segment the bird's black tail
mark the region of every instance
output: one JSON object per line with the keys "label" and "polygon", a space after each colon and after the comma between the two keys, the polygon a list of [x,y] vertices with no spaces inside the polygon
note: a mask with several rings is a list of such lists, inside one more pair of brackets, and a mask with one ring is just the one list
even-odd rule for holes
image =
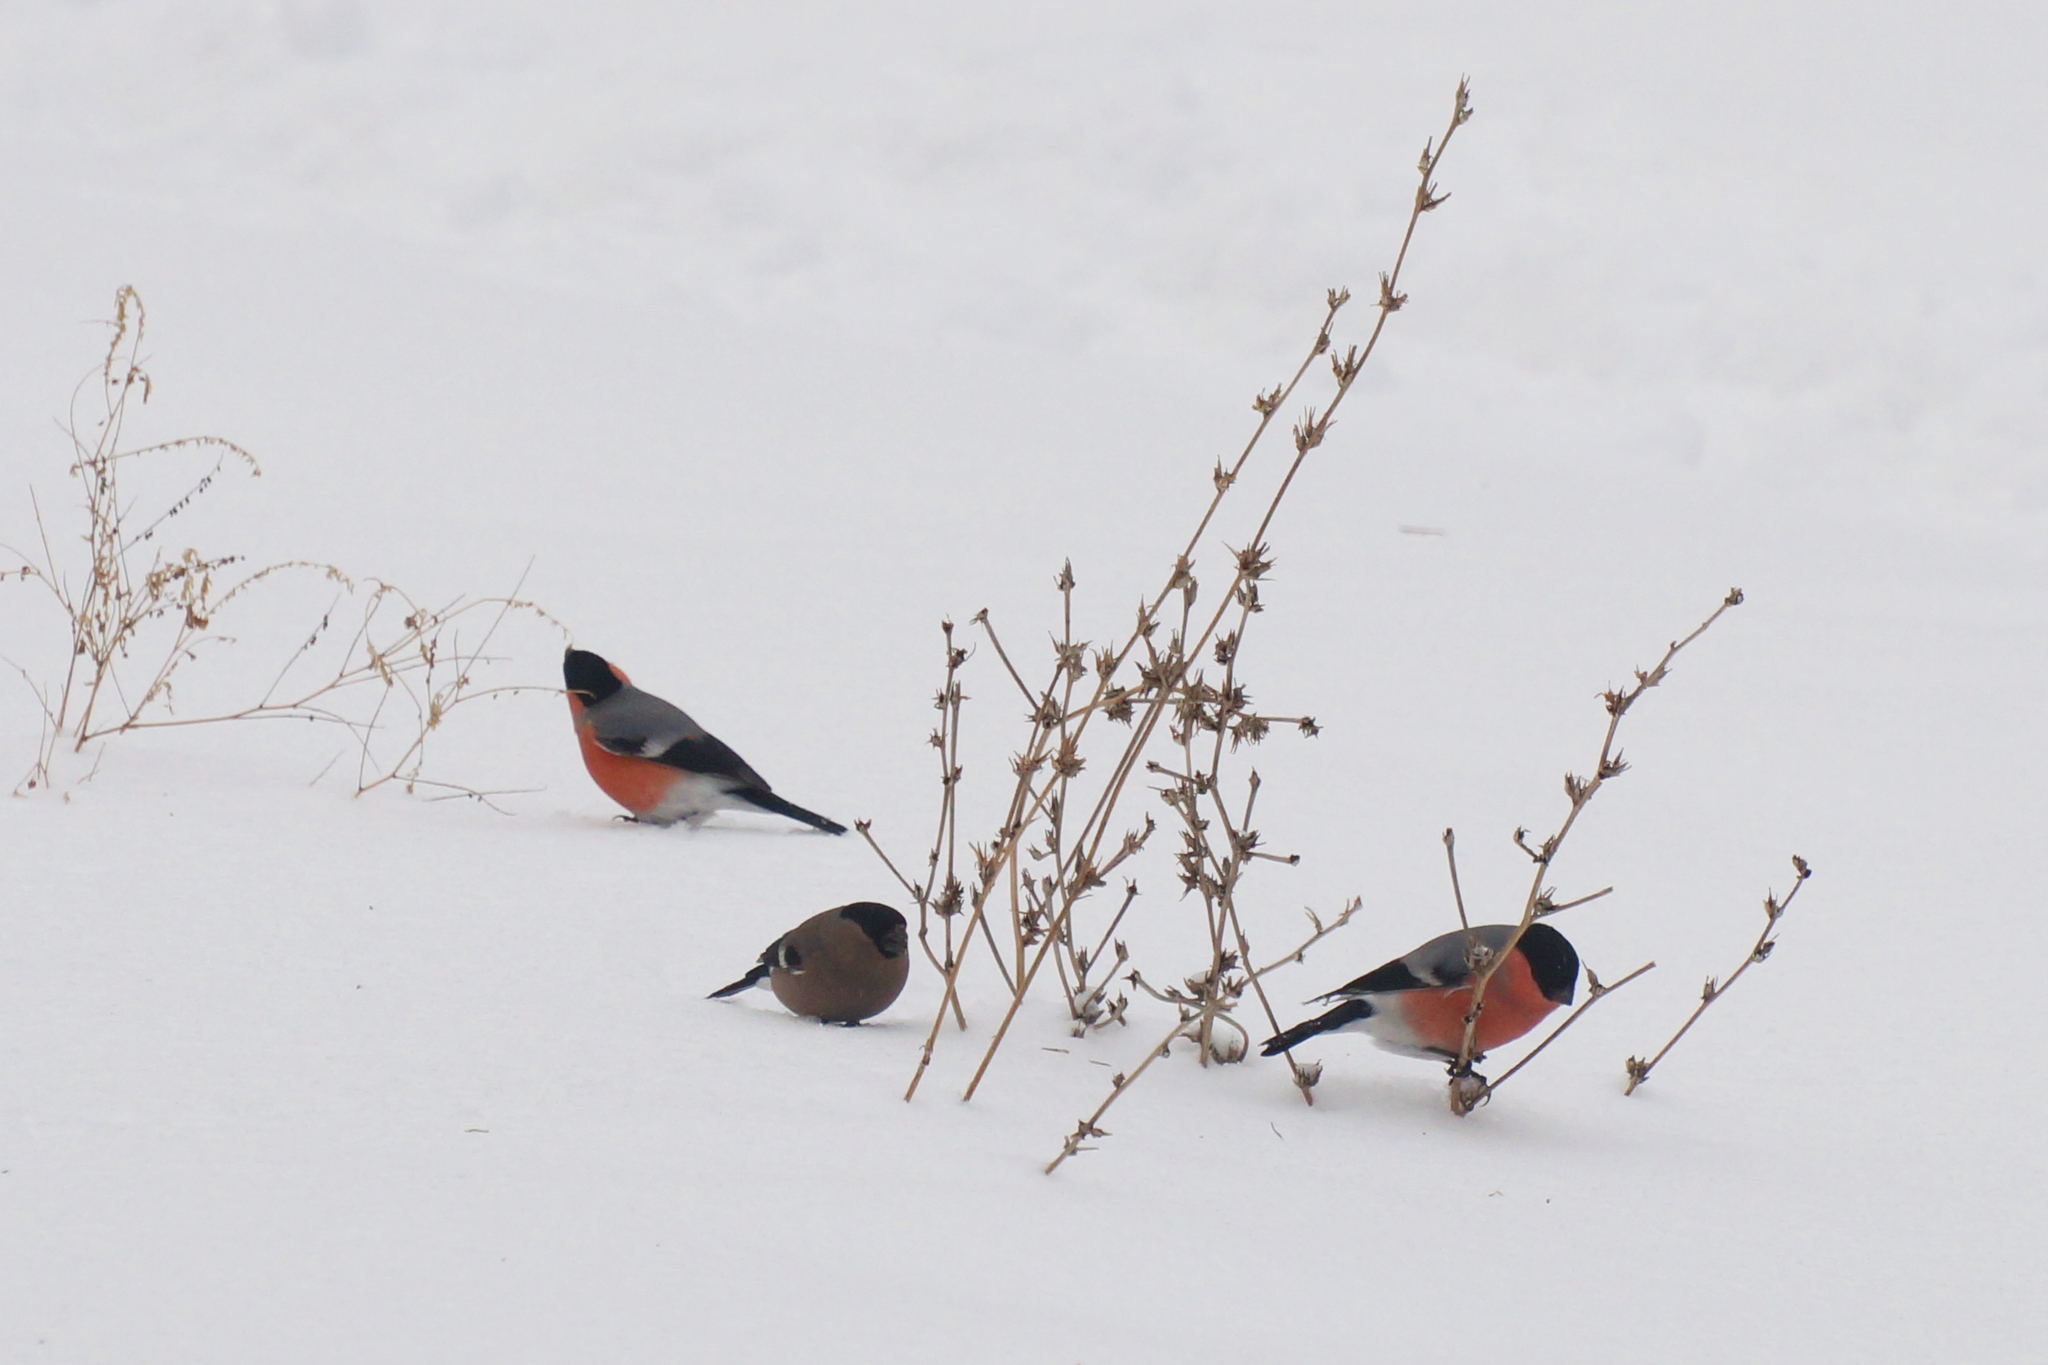
{"label": "bird's black tail", "polygon": [[748,787],[733,790],[729,794],[761,810],[791,818],[828,834],[841,835],[847,831],[845,826],[787,801],[763,788]]}
{"label": "bird's black tail", "polygon": [[770,973],[770,966],[765,962],[758,965],[744,977],[712,993],[706,999],[717,999],[729,997],[751,988],[766,980]]}
{"label": "bird's black tail", "polygon": [[1261,1048],[1261,1056],[1272,1056],[1298,1045],[1314,1036],[1372,1016],[1375,1012],[1371,1003],[1363,999],[1348,1000],[1322,1015],[1286,1030],[1265,1042]]}

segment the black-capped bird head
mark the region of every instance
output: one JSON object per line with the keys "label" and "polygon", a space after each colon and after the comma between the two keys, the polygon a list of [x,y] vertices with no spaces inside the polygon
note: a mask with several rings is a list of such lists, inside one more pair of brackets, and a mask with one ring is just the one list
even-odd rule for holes
{"label": "black-capped bird head", "polygon": [[607,661],[595,653],[571,648],[565,651],[563,669],[566,690],[587,706],[594,706],[620,691],[624,684],[617,672]]}
{"label": "black-capped bird head", "polygon": [[841,907],[837,913],[843,918],[855,923],[886,960],[903,956],[908,949],[907,926],[904,916],[893,908],[878,903],[862,902]]}
{"label": "black-capped bird head", "polygon": [[1519,940],[1518,949],[1527,958],[1534,983],[1545,998],[1561,1005],[1572,1004],[1579,970],[1579,960],[1575,950],[1561,933],[1545,924],[1538,922],[1530,925]]}

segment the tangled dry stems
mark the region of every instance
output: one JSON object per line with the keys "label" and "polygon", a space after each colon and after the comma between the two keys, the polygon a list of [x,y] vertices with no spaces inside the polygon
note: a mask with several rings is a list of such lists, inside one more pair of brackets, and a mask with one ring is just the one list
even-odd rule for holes
{"label": "tangled dry stems", "polygon": [[[1190,1040],[1201,1065],[1247,1056],[1251,1035],[1235,1014],[1251,995],[1274,1033],[1281,1030],[1261,978],[1351,919],[1358,902],[1280,961],[1255,972],[1239,894],[1251,863],[1298,859],[1268,852],[1255,822],[1260,776],[1226,772],[1226,757],[1285,723],[1314,736],[1312,717],[1268,715],[1254,706],[1239,666],[1273,556],[1267,533],[1310,452],[1318,448],[1391,315],[1405,304],[1400,275],[1420,216],[1445,201],[1433,178],[1453,134],[1471,115],[1468,86],[1460,82],[1450,126],[1424,149],[1412,208],[1393,267],[1382,275],[1373,326],[1363,345],[1332,354],[1332,328],[1350,293],[1334,288],[1310,351],[1291,379],[1254,399],[1259,422],[1235,462],[1212,471],[1213,497],[1160,590],[1140,607],[1134,627],[1109,647],[1075,637],[1072,562],[1056,576],[1062,612],[1048,680],[1031,686],[984,611],[973,619],[1026,708],[1027,739],[1009,761],[1015,780],[1003,819],[990,839],[969,845],[973,875],[963,880],[958,870],[959,670],[968,658],[945,623],[947,678],[936,700],[942,721],[930,740],[942,757],[940,822],[921,884],[897,875],[920,908],[920,937],[946,988],[904,1098],[916,1095],[948,1013],[965,1029],[959,986],[967,949],[978,934],[1003,980],[1009,1001],[961,1097],[975,1095],[1047,960],[1054,962],[1074,1035],[1129,1021],[1130,996],[1113,992],[1118,981],[1174,1011],[1171,1027],[1068,1134],[1047,1172],[1108,1134],[1100,1124],[1109,1108],[1178,1040]],[[1495,1082],[1475,1073],[1477,1026],[1492,979],[1533,920],[1598,900],[1611,886],[1562,902],[1547,882],[1549,870],[1588,801],[1628,767],[1615,743],[1621,720],[1645,693],[1663,681],[1675,656],[1743,598],[1733,590],[1711,616],[1626,687],[1603,694],[1610,723],[1589,776],[1566,774],[1567,811],[1556,831],[1537,845],[1520,829],[1513,840],[1536,866],[1512,941],[1492,955],[1468,938],[1475,985],[1461,1050],[1450,1066],[1450,1104],[1462,1116],[1485,1102],[1600,1001],[1654,968],[1648,963],[1608,984],[1587,966],[1587,998]],[[1162,988],[1131,964],[1131,947],[1116,934],[1139,891],[1132,879],[1099,930],[1081,931],[1092,895],[1149,845],[1158,821],[1120,816],[1123,798],[1143,773],[1178,825],[1177,871],[1184,895],[1200,902],[1210,950],[1201,968]],[[1201,612],[1196,555],[1278,413],[1292,399],[1316,358],[1327,355],[1337,387],[1320,412],[1310,406],[1292,429],[1294,449],[1252,533],[1228,551],[1227,582],[1217,606]],[[1099,748],[1085,742],[1098,716],[1128,729],[1103,770]],[[1310,1104],[1321,1068],[1289,1057],[1293,1081]],[[1461,926],[1471,932],[1457,878],[1454,834],[1444,837]],[[943,945],[930,943],[933,917],[942,925]],[[1004,943],[991,926],[1008,923]]]}
{"label": "tangled dry stems", "polygon": [[[73,394],[68,430],[84,519],[81,561],[68,564],[53,546],[51,527],[31,489],[40,554],[0,545],[19,562],[0,576],[42,583],[67,622],[69,653],[61,681],[44,685],[19,663],[10,662],[35,695],[43,717],[36,755],[16,790],[48,786],[61,747],[80,752],[95,741],[139,730],[249,720],[294,719],[340,725],[357,745],[356,792],[394,783],[488,801],[492,793],[423,776],[428,743],[457,706],[527,688],[481,685],[478,671],[500,660],[487,651],[510,614],[528,615],[566,633],[552,616],[516,594],[427,605],[382,579],[356,579],[331,564],[293,559],[247,570],[242,555],[166,550],[162,538],[226,470],[237,467],[261,476],[251,452],[221,437],[195,436],[131,447],[124,444],[127,425],[154,390],[142,356],[147,313],[135,289],[119,289],[107,352]],[[287,577],[312,577],[334,585],[335,597],[257,699],[201,714],[178,714],[177,682],[207,649],[233,642],[216,623],[242,599]],[[123,488],[123,473],[139,461],[211,456],[196,480],[147,518]],[[98,411],[81,413],[91,394]]]}
{"label": "tangled dry stems", "polygon": [[[1245,648],[1274,556],[1268,537],[1276,515],[1311,452],[1320,447],[1391,316],[1407,302],[1399,286],[1416,224],[1445,200],[1433,177],[1452,135],[1471,115],[1468,86],[1461,81],[1446,132],[1424,148],[1413,203],[1393,265],[1381,275],[1372,325],[1363,343],[1333,350],[1333,328],[1351,293],[1333,288],[1308,353],[1288,380],[1255,396],[1255,428],[1232,464],[1215,464],[1208,504],[1161,585],[1139,608],[1133,625],[1100,647],[1076,635],[1072,562],[1055,577],[1062,613],[1046,680],[1033,686],[985,611],[972,621],[1024,705],[1026,736],[1009,761],[1014,782],[993,834],[966,847],[972,870],[962,876],[958,818],[960,696],[957,673],[968,657],[945,624],[947,666],[932,743],[941,756],[941,811],[922,879],[910,879],[874,845],[919,908],[924,949],[941,972],[945,989],[904,1097],[915,1096],[948,1015],[965,1028],[959,981],[973,942],[984,943],[1009,1000],[962,1095],[973,1097],[1050,960],[1075,1035],[1129,1022],[1130,988],[1173,1009],[1174,1026],[1078,1129],[1051,1169],[1101,1130],[1095,1120],[1178,1038],[1188,1038],[1203,1065],[1245,1057],[1251,1034],[1234,1013],[1250,995],[1273,1030],[1280,1028],[1261,983],[1265,972],[1294,961],[1356,913],[1356,902],[1265,969],[1254,970],[1240,894],[1253,863],[1297,861],[1268,851],[1255,819],[1261,781],[1255,769],[1238,776],[1230,760],[1281,725],[1309,737],[1319,732],[1313,717],[1274,715],[1255,706],[1242,674]],[[1184,894],[1200,902],[1208,945],[1207,960],[1163,989],[1145,979],[1119,930],[1140,891],[1131,879],[1111,909],[1094,896],[1148,848],[1160,824],[1154,814],[1127,815],[1127,799],[1151,780],[1178,833],[1177,872]],[[1222,591],[1205,608],[1198,561],[1259,448],[1318,360],[1326,358],[1335,384],[1323,405],[1307,407],[1292,428],[1293,457],[1281,467],[1249,535],[1224,551]],[[1306,1100],[1315,1081],[1313,1070],[1298,1067],[1294,1076]],[[1104,739],[1103,721],[1124,733]]]}

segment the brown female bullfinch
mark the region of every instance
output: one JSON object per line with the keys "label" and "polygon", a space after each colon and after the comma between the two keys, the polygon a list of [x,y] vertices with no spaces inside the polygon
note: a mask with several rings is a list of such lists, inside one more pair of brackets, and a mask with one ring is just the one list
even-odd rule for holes
{"label": "brown female bullfinch", "polygon": [[[1270,1056],[1289,1049],[1318,1034],[1338,1030],[1364,1031],[1382,1048],[1408,1055],[1441,1060],[1457,1058],[1463,1045],[1466,1017],[1472,1006],[1474,972],[1468,962],[1466,932],[1449,932],[1317,999],[1342,1001],[1334,1009],[1289,1029],[1262,1044],[1262,1055]],[[1579,966],[1577,953],[1561,933],[1541,922],[1531,924],[1487,986],[1475,1035],[1476,1055],[1526,1034],[1558,1006],[1572,1003]],[[1472,941],[1497,954],[1514,936],[1514,925],[1487,925],[1470,930]]]}
{"label": "brown female bullfinch", "polygon": [[898,911],[877,903],[861,901],[813,916],[769,945],[749,974],[707,997],[714,999],[729,997],[766,981],[780,1002],[793,1013],[831,1023],[854,1024],[878,1014],[896,1000],[907,980],[909,964],[906,920]]}
{"label": "brown female bullfinch", "polygon": [[637,821],[665,826],[681,819],[695,826],[719,809],[750,810],[782,815],[836,836],[845,833],[845,826],[775,796],[767,783],[731,749],[675,706],[633,686],[624,672],[592,652],[570,649],[565,652],[563,670],[567,695],[584,763],[597,785]]}

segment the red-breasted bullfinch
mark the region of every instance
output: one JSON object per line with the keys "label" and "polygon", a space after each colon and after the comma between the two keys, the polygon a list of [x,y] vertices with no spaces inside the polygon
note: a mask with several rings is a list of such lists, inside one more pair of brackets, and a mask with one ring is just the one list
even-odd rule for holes
{"label": "red-breasted bullfinch", "polygon": [[584,763],[597,785],[637,821],[667,826],[681,819],[694,826],[719,809],[753,810],[785,816],[835,836],[845,833],[845,826],[775,796],[767,783],[733,751],[673,705],[633,686],[625,673],[593,652],[571,649],[565,652],[563,670],[567,695]]}
{"label": "red-breasted bullfinch", "polygon": [[876,902],[854,903],[813,916],[769,945],[749,974],[712,994],[712,999],[729,997],[766,981],[780,1002],[794,1014],[831,1023],[854,1024],[880,1013],[896,1000],[907,980],[909,965],[906,921],[900,912]]}
{"label": "red-breasted bullfinch", "polygon": [[[1321,1033],[1338,1030],[1364,1031],[1382,1048],[1407,1055],[1443,1060],[1457,1058],[1463,1045],[1466,1015],[1471,1011],[1474,973],[1467,960],[1467,936],[1463,930],[1447,933],[1315,1000],[1341,1000],[1334,1009],[1282,1032],[1262,1045],[1262,1055],[1273,1056]],[[1487,987],[1475,1036],[1476,1056],[1523,1035],[1559,1006],[1572,1003],[1579,966],[1577,953],[1561,933],[1541,922],[1530,925]],[[1488,925],[1471,929],[1471,939],[1490,952],[1498,953],[1514,935],[1514,925]]]}

